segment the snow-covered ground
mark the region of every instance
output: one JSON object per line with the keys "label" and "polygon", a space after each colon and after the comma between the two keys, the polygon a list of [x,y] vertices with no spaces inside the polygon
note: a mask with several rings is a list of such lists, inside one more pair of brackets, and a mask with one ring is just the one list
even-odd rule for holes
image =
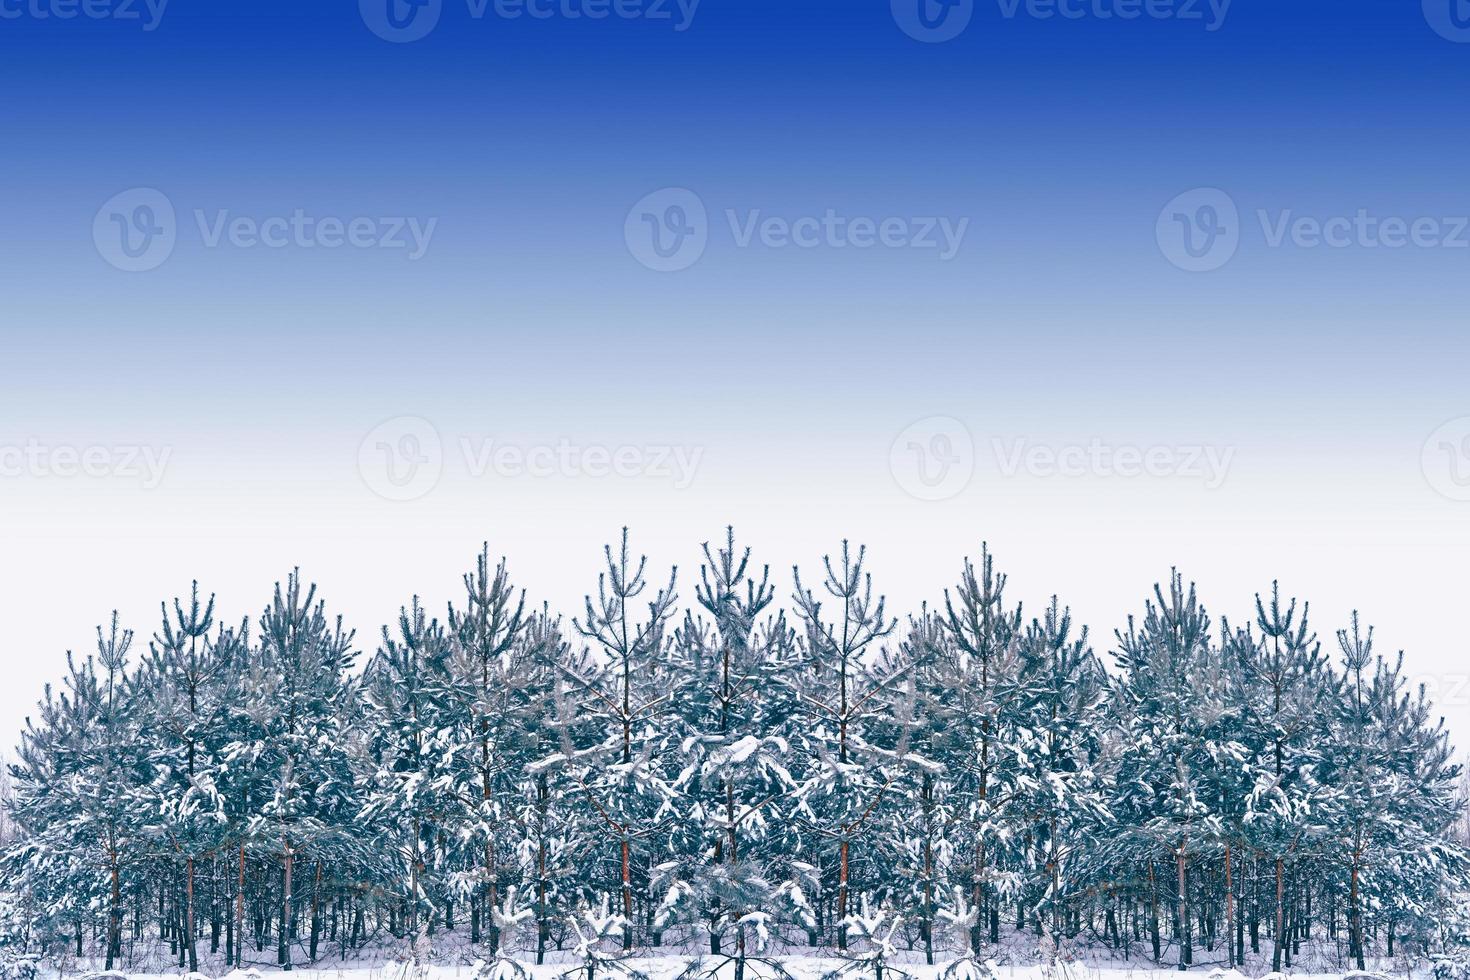
{"label": "snow-covered ground", "polygon": [[[246,972],[249,977],[259,976],[265,980],[352,980],[472,980],[476,972],[468,965],[432,966],[421,972],[408,969],[402,964],[386,963],[374,965],[340,965],[297,968],[288,974],[273,968]],[[1112,964],[1097,966],[1075,963],[1061,965],[1053,975],[1040,965],[998,966],[1000,980],[1169,980],[1181,976],[1177,971],[1144,964]],[[814,957],[783,957],[778,960],[797,980],[817,980],[842,965],[840,960]],[[628,960],[628,964],[648,976],[650,980],[672,980],[688,966],[689,960],[670,958]],[[533,980],[556,980],[579,968],[578,964],[568,962],[524,967]],[[918,980],[935,980],[942,968],[942,964],[931,967],[921,963],[890,964]],[[1358,974],[1354,971],[1329,972],[1291,972],[1291,980],[1337,980]],[[188,974],[168,973],[119,973],[131,980],[183,980]],[[1244,975],[1197,967],[1189,972],[1195,977],[1237,978]],[[1377,971],[1380,976],[1406,976],[1402,969],[1395,973]],[[226,974],[227,980],[246,980],[239,974]],[[1413,976],[1422,976],[1428,971],[1414,970]],[[44,971],[42,975],[55,975],[55,971]]]}
{"label": "snow-covered ground", "polygon": [[[249,967],[245,970],[190,975],[179,971],[147,972],[120,969],[113,975],[133,980],[204,980],[213,976],[223,980],[393,980],[477,980],[475,965],[464,963],[436,964],[417,970],[402,962],[386,960],[378,962],[321,963],[296,968],[288,974],[274,967]],[[1092,963],[1077,961],[1059,964],[1053,972],[1035,963],[996,963],[998,980],[1173,980],[1181,975],[1175,968],[1157,966],[1146,959],[1129,962],[1103,960]],[[798,980],[819,980],[841,967],[844,961],[832,957],[793,955],[772,958]],[[667,956],[652,958],[632,958],[622,963],[647,976],[649,980],[673,980],[691,964],[690,957]],[[565,959],[540,965],[521,964],[531,980],[557,980],[573,972],[585,977],[580,961],[564,954]],[[1269,966],[1236,972],[1202,962],[1191,968],[1187,975],[1214,980],[1246,980],[1270,975]],[[917,980],[938,980],[945,961],[928,967],[920,956],[887,963],[886,972],[890,975],[896,970]],[[1303,969],[1286,971],[1291,980],[1339,980],[1364,976],[1350,968],[1332,969],[1303,960]],[[1401,961],[1369,963],[1370,975],[1378,977],[1429,977],[1428,967]],[[52,965],[42,965],[41,977],[103,975],[102,971],[81,966],[63,972]]]}

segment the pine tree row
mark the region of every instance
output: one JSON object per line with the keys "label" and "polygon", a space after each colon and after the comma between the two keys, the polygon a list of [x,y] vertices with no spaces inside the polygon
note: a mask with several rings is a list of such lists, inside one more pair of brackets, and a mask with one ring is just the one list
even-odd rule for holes
{"label": "pine tree row", "polygon": [[625,531],[579,614],[567,620],[531,607],[484,551],[441,620],[412,600],[369,657],[295,573],[255,620],[223,625],[199,590],[169,605],[146,650],[114,619],[29,720],[11,775],[2,903],[9,940],[30,950],[117,966],[276,963],[283,966],[395,945],[419,960],[468,944],[493,962],[586,959],[589,980],[633,951],[693,955],[745,971],[792,947],[821,947],[876,972],[896,953],[974,964],[1020,934],[1044,958],[1091,945],[1172,964],[1242,964],[1255,956],[1287,969],[1304,948],[1329,947],[1361,968],[1372,955],[1426,952],[1446,941],[1466,878],[1458,768],[1434,709],[1354,619],[1326,652],[1308,624],[1308,608],[1269,591],[1245,625],[1213,620],[1176,573],[1117,636],[1107,668],[1055,598],[1034,618],[1012,602],[988,552],[938,602],[899,622],[889,615],[858,547],[822,560],[814,578],[795,570],[789,602],[732,536],[704,549],[688,602],[630,551]]}

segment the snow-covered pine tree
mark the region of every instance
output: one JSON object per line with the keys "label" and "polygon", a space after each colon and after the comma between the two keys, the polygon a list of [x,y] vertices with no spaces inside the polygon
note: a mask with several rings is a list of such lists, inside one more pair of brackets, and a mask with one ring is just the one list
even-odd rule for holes
{"label": "snow-covered pine tree", "polygon": [[214,595],[201,603],[197,582],[192,585],[187,607],[178,599],[162,606],[162,624],[136,677],[140,710],[146,711],[151,730],[156,733],[149,756],[152,778],[144,793],[150,818],[148,829],[165,875],[159,886],[174,891],[166,882],[180,882],[177,924],[179,967],[198,973],[196,880],[198,867],[222,845],[227,824],[224,799],[215,783],[227,721],[226,675],[237,668],[235,634],[222,629],[215,637]]}
{"label": "snow-covered pine tree", "polygon": [[935,757],[946,766],[957,802],[956,809],[954,884],[968,888],[974,915],[969,934],[970,954],[978,958],[988,933],[990,943],[998,943],[1001,901],[1015,893],[1016,875],[1005,865],[1014,841],[1013,820],[1008,810],[1016,795],[1015,718],[1018,710],[1019,652],[1022,606],[1008,607],[1004,595],[1007,576],[997,572],[988,545],[982,545],[980,568],[966,558],[957,588],[945,592],[945,624],[953,643],[927,678],[925,696],[936,716]]}
{"label": "snow-covered pine tree", "polygon": [[1106,804],[1107,782],[1093,768],[1100,751],[1098,721],[1105,708],[1107,694],[1106,673],[1088,645],[1085,628],[1074,637],[1070,610],[1060,609],[1054,596],[1042,619],[1032,621],[1021,638],[1018,682],[1016,799],[1013,805],[1029,824],[1029,860],[1024,867],[1029,881],[1023,893],[1034,907],[1031,921],[1053,956],[1064,935],[1075,932],[1065,918],[1067,894],[1075,851],[1084,846],[1089,834],[1110,817]]}
{"label": "snow-covered pine tree", "polygon": [[897,622],[886,615],[884,597],[874,595],[871,575],[864,570],[866,551],[861,545],[855,553],[844,539],[839,560],[823,557],[822,589],[839,607],[829,618],[817,593],[803,585],[799,568],[793,568],[795,611],[802,627],[798,635],[807,670],[803,671],[802,696],[812,727],[806,741],[808,776],[800,792],[801,811],[811,832],[824,842],[815,849],[816,865],[823,868],[824,891],[836,901],[828,916],[834,925],[838,949],[846,949],[848,930],[844,920],[855,910],[855,890],[874,883],[875,867],[864,845],[875,826],[873,816],[897,778],[897,772],[865,741],[865,723],[882,712],[885,692],[896,689],[908,671],[908,665],[877,664],[869,660],[870,650],[893,632]]}
{"label": "snow-covered pine tree", "polygon": [[97,627],[97,653],[80,662],[67,652],[68,674],[59,693],[47,687],[36,717],[28,719],[11,773],[15,781],[14,815],[21,837],[10,861],[37,912],[39,928],[48,944],[69,930],[74,935],[76,955],[82,956],[93,907],[106,909],[105,958],[109,970],[121,960],[123,905],[130,875],[145,862],[145,832],[140,818],[139,793],[148,778],[143,740],[126,670],[134,633],[121,629],[116,611],[107,632]]}
{"label": "snow-covered pine tree", "polygon": [[599,670],[589,662],[585,647],[574,651],[565,638],[562,621],[544,609],[530,618],[522,637],[532,678],[530,686],[536,693],[534,711],[523,718],[522,746],[529,761],[525,766],[518,822],[521,832],[517,849],[524,895],[529,897],[536,928],[535,963],[543,964],[557,926],[571,921],[580,903],[589,900],[590,890],[585,888],[587,856],[597,850],[592,843],[603,835],[601,820],[592,825],[580,787],[575,781],[579,774],[577,745],[595,745],[603,727],[581,714],[579,700],[568,695],[567,678],[595,677]]}
{"label": "snow-covered pine tree", "polygon": [[639,618],[629,606],[647,590],[646,555],[633,562],[624,527],[618,552],[604,546],[605,571],[599,575],[597,597],[586,596],[583,617],[572,620],[577,633],[594,644],[599,663],[594,671],[564,670],[584,717],[600,721],[603,735],[599,744],[579,747],[568,773],[613,845],[611,857],[611,889],[618,894],[618,912],[628,925],[620,932],[626,950],[633,946],[638,918],[634,907],[635,896],[644,897],[656,857],[646,844],[662,835],[660,824],[671,812],[667,806],[677,793],[664,777],[660,756],[670,748],[674,725],[663,723],[673,704],[672,686],[678,681],[668,666],[668,622],[675,609],[677,568],[671,570],[668,584],[647,600],[647,614]]}
{"label": "snow-covered pine tree", "polygon": [[1384,727],[1394,735],[1389,739],[1396,765],[1393,785],[1405,791],[1395,802],[1407,831],[1397,839],[1394,855],[1380,867],[1389,872],[1382,885],[1391,897],[1381,905],[1381,921],[1385,955],[1392,957],[1396,940],[1412,941],[1421,955],[1428,954],[1434,939],[1450,944],[1452,923],[1445,912],[1464,900],[1470,861],[1465,848],[1454,841],[1454,829],[1459,815],[1454,790],[1462,766],[1455,761],[1442,716],[1438,714],[1422,684],[1410,691],[1404,677],[1402,653],[1398,654],[1390,671],[1385,663],[1382,688],[1386,690],[1398,684],[1404,692]]}
{"label": "snow-covered pine tree", "polygon": [[1454,764],[1442,721],[1434,716],[1422,690],[1409,692],[1402,671],[1402,655],[1391,661],[1373,654],[1373,629],[1363,630],[1354,612],[1351,628],[1337,633],[1343,661],[1342,686],[1324,762],[1326,783],[1335,791],[1326,806],[1331,824],[1327,854],[1347,883],[1349,954],[1359,969],[1364,969],[1370,928],[1384,936],[1384,950],[1391,955],[1396,938],[1408,935],[1426,946],[1438,930],[1435,909],[1443,909],[1465,882],[1466,855],[1463,842],[1455,840],[1455,825],[1464,815],[1456,786],[1461,769]]}
{"label": "snow-covered pine tree", "polygon": [[1298,903],[1288,901],[1288,886],[1295,892],[1299,883],[1288,878],[1321,840],[1322,829],[1316,813],[1330,791],[1320,783],[1317,771],[1322,759],[1323,719],[1331,705],[1335,682],[1326,657],[1309,626],[1309,605],[1293,599],[1283,608],[1278,583],[1273,583],[1269,605],[1258,593],[1256,600],[1257,645],[1239,649],[1240,660],[1255,708],[1249,720],[1261,749],[1244,819],[1253,846],[1270,860],[1274,877],[1273,970],[1291,967]]}
{"label": "snow-covered pine tree", "polygon": [[1246,882],[1254,870],[1254,851],[1246,823],[1249,799],[1262,746],[1249,721],[1256,708],[1255,691],[1245,665],[1255,654],[1259,645],[1250,629],[1235,629],[1222,616],[1217,669],[1199,680],[1209,684],[1208,705],[1218,713],[1206,727],[1206,757],[1201,775],[1201,793],[1210,811],[1204,828],[1221,861],[1225,943],[1228,966],[1245,966]]}
{"label": "snow-covered pine tree", "polygon": [[313,586],[303,588],[299,573],[293,570],[283,588],[278,582],[272,601],[260,618],[260,677],[268,687],[261,692],[270,708],[264,719],[260,754],[255,761],[269,778],[271,796],[260,805],[258,818],[274,843],[281,870],[277,962],[285,972],[293,968],[292,944],[297,934],[299,865],[311,861],[310,911],[315,924],[323,873],[333,864],[349,866],[361,858],[361,842],[353,832],[352,819],[358,811],[352,763],[360,709],[358,689],[347,673],[355,657],[352,633],[344,631],[340,619],[330,622]]}
{"label": "snow-covered pine tree", "polygon": [[400,611],[396,637],[384,627],[382,644],[364,673],[364,701],[371,723],[363,774],[364,802],[361,817],[372,834],[373,850],[390,858],[382,878],[403,904],[403,932],[409,941],[409,957],[416,966],[424,965],[430,953],[427,945],[437,902],[450,902],[444,842],[461,829],[456,819],[462,812],[456,790],[457,755],[469,749],[459,741],[455,724],[453,684],[449,669],[450,641],[438,620],[430,620],[415,596],[410,607]]}
{"label": "snow-covered pine tree", "polygon": [[952,786],[946,766],[936,757],[943,720],[929,697],[942,682],[942,668],[953,656],[953,641],[940,618],[925,607],[908,621],[906,632],[898,646],[895,665],[883,673],[892,673],[901,665],[909,667],[898,688],[887,693],[884,717],[870,722],[869,741],[881,755],[891,761],[901,780],[876,817],[880,826],[874,837],[889,872],[884,881],[888,907],[898,918],[915,923],[928,965],[935,963],[935,931],[941,895],[950,874],[954,855],[948,832],[955,816]]}
{"label": "snow-covered pine tree", "polygon": [[516,751],[523,718],[534,705],[536,694],[527,687],[532,667],[520,642],[527,625],[524,591],[516,594],[503,559],[492,569],[487,543],[476,559],[475,569],[464,576],[465,608],[449,608],[449,633],[454,643],[451,670],[457,687],[460,737],[465,749],[458,754],[457,793],[465,807],[462,827],[471,833],[466,841],[472,854],[477,852],[481,886],[471,900],[472,941],[480,941],[482,933],[492,955],[499,952],[499,931],[492,914],[502,889],[514,876],[513,837],[508,825],[513,820],[522,768],[527,759]]}
{"label": "snow-covered pine tree", "polygon": [[[257,943],[262,948],[269,929],[269,919],[262,913],[269,902],[267,880],[275,879],[272,869],[278,865],[277,838],[262,816],[262,809],[275,795],[276,777],[267,763],[271,760],[270,732],[277,713],[273,697],[278,680],[259,643],[252,642],[247,622],[227,639],[236,647],[231,660],[238,666],[224,675],[221,697],[226,706],[222,724],[226,741],[220,752],[222,760],[216,775],[216,785],[222,799],[225,820],[222,871],[226,881],[230,907],[226,915],[226,962],[238,968],[243,965],[248,923],[252,919]],[[247,919],[247,907],[255,913]]]}
{"label": "snow-covered pine tree", "polygon": [[1146,871],[1150,934],[1156,961],[1160,956],[1159,863],[1172,862],[1174,885],[1173,933],[1179,945],[1178,966],[1181,971],[1193,962],[1193,910],[1190,903],[1190,864],[1200,846],[1209,810],[1200,796],[1199,773],[1208,759],[1203,731],[1211,710],[1201,703],[1195,679],[1209,671],[1213,658],[1209,618],[1192,584],[1187,591],[1177,570],[1170,575],[1170,593],[1155,585],[1155,600],[1147,603],[1141,625],[1130,616],[1126,632],[1119,630],[1116,660],[1123,673],[1114,683],[1113,698],[1119,730],[1115,735],[1125,747],[1119,756],[1120,775],[1110,809],[1121,818],[1123,833],[1105,844],[1123,863]]}
{"label": "snow-covered pine tree", "polygon": [[11,813],[14,806],[14,792],[9,760],[5,753],[0,753],[0,856],[16,839],[16,829]]}
{"label": "snow-covered pine tree", "polygon": [[658,913],[658,927],[685,925],[707,934],[713,965],[698,964],[698,973],[718,974],[728,961],[734,980],[744,980],[753,960],[764,951],[775,928],[785,923],[811,929],[815,923],[801,882],[802,868],[790,860],[792,798],[798,789],[792,740],[800,720],[796,685],[801,664],[792,632],[781,613],[767,613],[775,594],[766,565],[757,579],[750,571],[750,550],[736,548],[733,529],[727,529],[724,546],[713,549],[706,543],[695,598],[709,620],[688,614],[674,636],[673,666],[681,678],[672,710],[681,727],[673,784],[679,793],[669,836],[671,860],[658,867],[654,887],[665,895]]}

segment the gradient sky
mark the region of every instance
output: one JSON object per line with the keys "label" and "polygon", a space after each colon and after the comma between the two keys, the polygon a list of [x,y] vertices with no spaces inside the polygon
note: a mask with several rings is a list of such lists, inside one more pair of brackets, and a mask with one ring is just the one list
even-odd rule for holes
{"label": "gradient sky", "polygon": [[[811,568],[846,535],[869,544],[876,581],[901,611],[935,598],[988,539],[1031,614],[1057,592],[1104,648],[1172,565],[1199,582],[1209,609],[1242,621],[1272,579],[1307,599],[1326,643],[1356,607],[1438,696],[1461,744],[1470,745],[1470,666],[1460,623],[1470,525],[1470,442],[1470,238],[1464,165],[1470,133],[1470,39],[1439,0],[1235,0],[1223,20],[1115,16],[1130,0],[1068,0],[1081,17],[1039,17],[1005,0],[976,0],[968,28],[948,42],[923,44],[902,31],[889,0],[702,0],[687,26],[651,17],[570,18],[586,0],[556,0],[549,18],[476,16],[466,0],[443,0],[438,25],[422,40],[393,44],[372,33],[357,3],[171,0],[160,18],[62,18],[74,0],[0,0],[0,215],[0,466],[26,447],[106,450],[112,474],[67,476],[34,461],[0,473],[1,742],[9,744],[42,689],[115,607],[143,639],[157,629],[157,602],[200,581],[231,619],[260,612],[272,582],[299,564],[367,645],[415,592],[440,610],[484,539],[532,595],[568,611],[595,582],[601,545],[625,523],[656,564],[680,563],[688,597],[699,545],[732,521],[787,589],[792,562]],[[969,222],[952,259],[933,249],[741,246],[729,220],[821,218]],[[209,246],[198,222],[292,216],[435,223],[426,249]],[[666,188],[688,189],[706,210],[707,248],[688,269],[660,273],[640,264],[624,233],[635,203]],[[1205,446],[1231,459],[1219,487],[1187,473],[1130,477],[1104,467],[1073,476],[1006,465],[1011,451],[1093,445],[1160,449],[1179,462]],[[1233,258],[1209,273],[1176,268],[1157,232],[1170,201],[1197,188],[1218,188],[1238,210]],[[638,476],[475,472],[461,440],[519,447],[641,447]],[[109,200],[153,188],[175,211],[173,252],[149,272],[109,264]],[[1430,247],[1271,245],[1278,222],[1359,215],[1429,222],[1449,241]],[[403,417],[426,419],[439,441],[439,480],[414,500],[385,500],[377,446],[422,433]],[[974,470],[937,501],[916,498],[910,443]],[[700,455],[691,485],[658,473],[662,446]],[[169,456],[157,486],[123,466],[133,448]]]}

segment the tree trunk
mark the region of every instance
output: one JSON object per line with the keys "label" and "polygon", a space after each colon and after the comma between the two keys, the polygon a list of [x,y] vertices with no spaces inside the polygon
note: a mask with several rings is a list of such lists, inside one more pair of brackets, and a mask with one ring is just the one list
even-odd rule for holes
{"label": "tree trunk", "polygon": [[1159,962],[1161,958],[1161,942],[1158,903],[1158,889],[1153,861],[1151,859],[1148,866],[1148,877],[1150,889],[1150,911],[1149,926],[1154,962]]}
{"label": "tree trunk", "polygon": [[322,880],[322,863],[318,861],[316,866],[312,892],[309,949],[309,958],[313,962],[317,959],[320,931],[319,898],[320,887]]}
{"label": "tree trunk", "polygon": [[1177,857],[1179,936],[1180,946],[1179,970],[1184,971],[1192,962],[1192,928],[1188,889],[1186,845],[1187,838],[1180,845]]}
{"label": "tree trunk", "polygon": [[112,970],[121,956],[121,906],[119,862],[114,851],[110,869],[110,904],[106,959],[106,970]]}
{"label": "tree trunk", "polygon": [[1235,915],[1233,881],[1232,854],[1231,847],[1227,844],[1225,851],[1225,886],[1226,928],[1227,966],[1236,966],[1234,945],[1235,925]]}
{"label": "tree trunk", "polygon": [[243,841],[239,844],[239,859],[236,904],[235,919],[235,926],[234,967],[241,967],[244,941],[244,929],[246,860],[245,845]]}
{"label": "tree trunk", "polygon": [[849,842],[844,838],[840,845],[840,856],[839,871],[837,943],[839,950],[847,950],[847,929],[845,922],[848,912],[849,848]]}
{"label": "tree trunk", "polygon": [[1361,930],[1360,899],[1360,872],[1356,853],[1350,875],[1349,914],[1350,955],[1353,957],[1358,970],[1365,970],[1365,960]]}
{"label": "tree trunk", "polygon": [[1279,972],[1282,967],[1283,951],[1285,939],[1284,932],[1285,927],[1284,902],[1284,861],[1278,857],[1275,862],[1275,880],[1276,890],[1275,925],[1273,952],[1273,971]]}
{"label": "tree trunk", "polygon": [[623,915],[628,924],[623,931],[623,947],[626,951],[633,947],[633,904],[631,878],[631,862],[630,843],[625,830],[621,843],[621,872]]}
{"label": "tree trunk", "polygon": [[278,943],[278,962],[283,971],[290,972],[292,968],[290,945],[290,930],[292,899],[293,852],[288,840],[283,840],[284,847],[283,883],[280,925]]}

